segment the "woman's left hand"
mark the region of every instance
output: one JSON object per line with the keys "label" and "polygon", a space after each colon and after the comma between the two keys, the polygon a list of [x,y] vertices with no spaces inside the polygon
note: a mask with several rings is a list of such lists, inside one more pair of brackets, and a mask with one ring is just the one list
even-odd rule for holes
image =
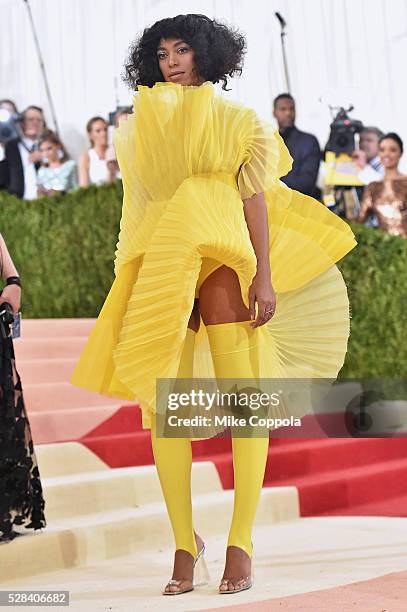
{"label": "woman's left hand", "polygon": [[276,295],[272,286],[270,275],[270,273],[265,273],[257,272],[253,279],[249,289],[249,298],[250,316],[252,320],[256,317],[255,304],[257,301],[257,306],[258,312],[257,317],[251,325],[252,329],[263,325],[271,319],[275,311],[276,305]]}
{"label": "woman's left hand", "polygon": [[13,284],[12,285],[8,285],[4,287],[0,296],[0,304],[7,302],[12,306],[14,314],[16,315],[20,309],[21,303],[21,286]]}

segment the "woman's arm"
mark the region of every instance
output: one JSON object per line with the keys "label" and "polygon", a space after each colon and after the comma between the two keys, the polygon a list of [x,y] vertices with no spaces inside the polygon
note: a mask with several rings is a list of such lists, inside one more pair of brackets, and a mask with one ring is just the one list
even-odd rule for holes
{"label": "woman's arm", "polygon": [[12,260],[3,237],[0,233],[0,260],[2,263],[1,271],[2,273],[2,279],[5,280],[11,276],[18,276],[17,270]]}
{"label": "woman's arm", "polygon": [[[271,275],[269,259],[269,231],[268,224],[267,207],[263,193],[253,195],[251,198],[243,199],[244,214],[249,231],[250,237],[257,259],[257,269],[256,274],[249,289],[249,297],[250,315],[251,319],[255,319],[255,302],[257,302],[258,310],[257,318],[252,325],[253,328],[260,326],[267,322],[271,317],[274,312],[276,305],[276,296],[271,281]],[[272,313],[266,314],[270,309]]]}
{"label": "woman's arm", "polygon": [[87,151],[80,156],[78,163],[79,187],[88,187],[90,183],[89,172],[89,156]]}
{"label": "woman's arm", "polygon": [[[2,235],[0,233],[0,254],[1,274],[3,281],[12,276],[18,276],[17,270],[12,260]],[[12,285],[7,285],[3,290],[0,296],[0,304],[6,302],[10,303],[15,314],[19,311],[21,303],[21,287],[14,284]]]}
{"label": "woman's arm", "polygon": [[358,214],[354,218],[353,220],[359,223],[363,223],[365,220],[368,214],[373,208],[373,202],[371,192],[368,185],[364,191],[361,207]]}

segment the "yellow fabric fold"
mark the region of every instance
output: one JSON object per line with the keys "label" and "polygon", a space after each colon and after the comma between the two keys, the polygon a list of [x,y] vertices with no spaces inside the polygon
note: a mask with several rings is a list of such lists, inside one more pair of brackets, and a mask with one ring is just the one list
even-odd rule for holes
{"label": "yellow fabric fold", "polygon": [[[257,117],[254,111],[216,95],[211,82],[198,87],[185,87],[172,83],[160,83],[152,88],[141,87],[134,100],[134,112],[115,132],[115,144],[124,186],[123,210],[115,262],[116,279],[71,379],[73,384],[116,397],[139,400],[142,410],[144,427],[150,427],[152,414],[155,410],[155,378],[176,378],[187,326],[197,289],[206,272],[222,264],[233,268],[238,276],[244,302],[248,307],[248,290],[256,270],[256,259],[244,215],[242,199],[264,191],[268,208],[272,281],[277,294],[277,312],[262,333],[267,333],[270,360],[265,372],[313,372],[315,376],[336,375],[343,363],[349,331],[349,306],[345,283],[335,263],[357,244],[349,225],[313,199],[291,190],[278,179],[290,170],[292,160],[278,132]],[[201,325],[196,339],[194,355],[194,377],[213,377],[213,369],[205,327]],[[335,303],[339,311],[326,322],[324,316],[325,308],[332,313]],[[309,335],[295,335],[305,326]]]}

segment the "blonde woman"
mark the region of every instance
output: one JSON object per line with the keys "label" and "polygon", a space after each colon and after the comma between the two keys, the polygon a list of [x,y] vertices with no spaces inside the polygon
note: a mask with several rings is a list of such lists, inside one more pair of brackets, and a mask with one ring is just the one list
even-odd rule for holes
{"label": "blonde woman", "polygon": [[80,156],[78,164],[79,178],[79,187],[86,187],[92,184],[99,185],[111,182],[116,179],[116,173],[115,169],[109,169],[107,153],[108,147],[108,124],[101,116],[95,116],[88,121],[86,128],[91,147]]}

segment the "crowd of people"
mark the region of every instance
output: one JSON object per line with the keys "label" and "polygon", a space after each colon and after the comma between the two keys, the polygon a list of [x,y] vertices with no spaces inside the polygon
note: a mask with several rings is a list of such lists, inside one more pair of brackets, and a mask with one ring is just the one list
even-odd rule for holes
{"label": "crowd of people", "polygon": [[[0,189],[5,189],[20,198],[29,200],[66,192],[92,184],[101,185],[121,178],[113,145],[109,144],[108,133],[109,124],[102,116],[95,116],[88,121],[86,127],[89,144],[76,163],[69,155],[58,134],[47,128],[43,111],[39,106],[30,105],[23,111],[21,117],[21,137],[0,145]],[[407,177],[400,172],[399,164],[403,151],[403,142],[396,133],[383,133],[377,126],[367,126],[360,132],[358,146],[352,154],[358,182],[364,186],[357,189],[357,205],[352,220],[374,227],[379,227],[390,234],[407,236]],[[318,140],[314,135],[299,130],[296,124],[296,107],[294,98],[288,93],[282,93],[273,100],[273,113],[280,133],[293,159],[293,169],[281,179],[288,187],[321,200],[325,186],[324,181],[325,175],[323,157]],[[4,98],[0,103],[0,109],[6,109],[15,116],[19,113],[13,101]],[[115,128],[123,116],[131,112],[131,108],[117,111],[114,120]]]}
{"label": "crowd of people", "polygon": [[[352,154],[353,161],[357,169],[355,175],[362,187],[356,189],[358,200],[355,213],[349,220],[380,228],[390,234],[407,237],[407,176],[401,173],[399,165],[403,150],[403,143],[399,135],[393,132],[385,133],[375,126],[368,126],[363,128],[359,136],[359,144]],[[314,135],[300,131],[295,124],[296,113],[294,97],[287,93],[276,97],[274,101],[274,116],[277,121],[279,131],[294,161],[291,172],[280,179],[291,188],[319,199],[324,188],[324,169],[321,152],[318,141]]]}
{"label": "crowd of people", "polygon": [[[21,114],[19,122],[20,135],[0,145],[0,189],[4,189],[21,199],[32,200],[44,196],[50,196],[71,191],[79,187],[86,187],[92,184],[100,185],[121,178],[113,145],[108,142],[108,123],[103,117],[97,116],[91,118],[87,123],[86,128],[89,144],[76,163],[70,156],[64,144],[57,133],[47,128],[43,110],[38,106],[30,105]],[[4,99],[0,101],[0,109],[6,110],[15,117],[19,116],[18,109],[12,100]],[[131,110],[119,110],[115,116],[115,124]]]}

